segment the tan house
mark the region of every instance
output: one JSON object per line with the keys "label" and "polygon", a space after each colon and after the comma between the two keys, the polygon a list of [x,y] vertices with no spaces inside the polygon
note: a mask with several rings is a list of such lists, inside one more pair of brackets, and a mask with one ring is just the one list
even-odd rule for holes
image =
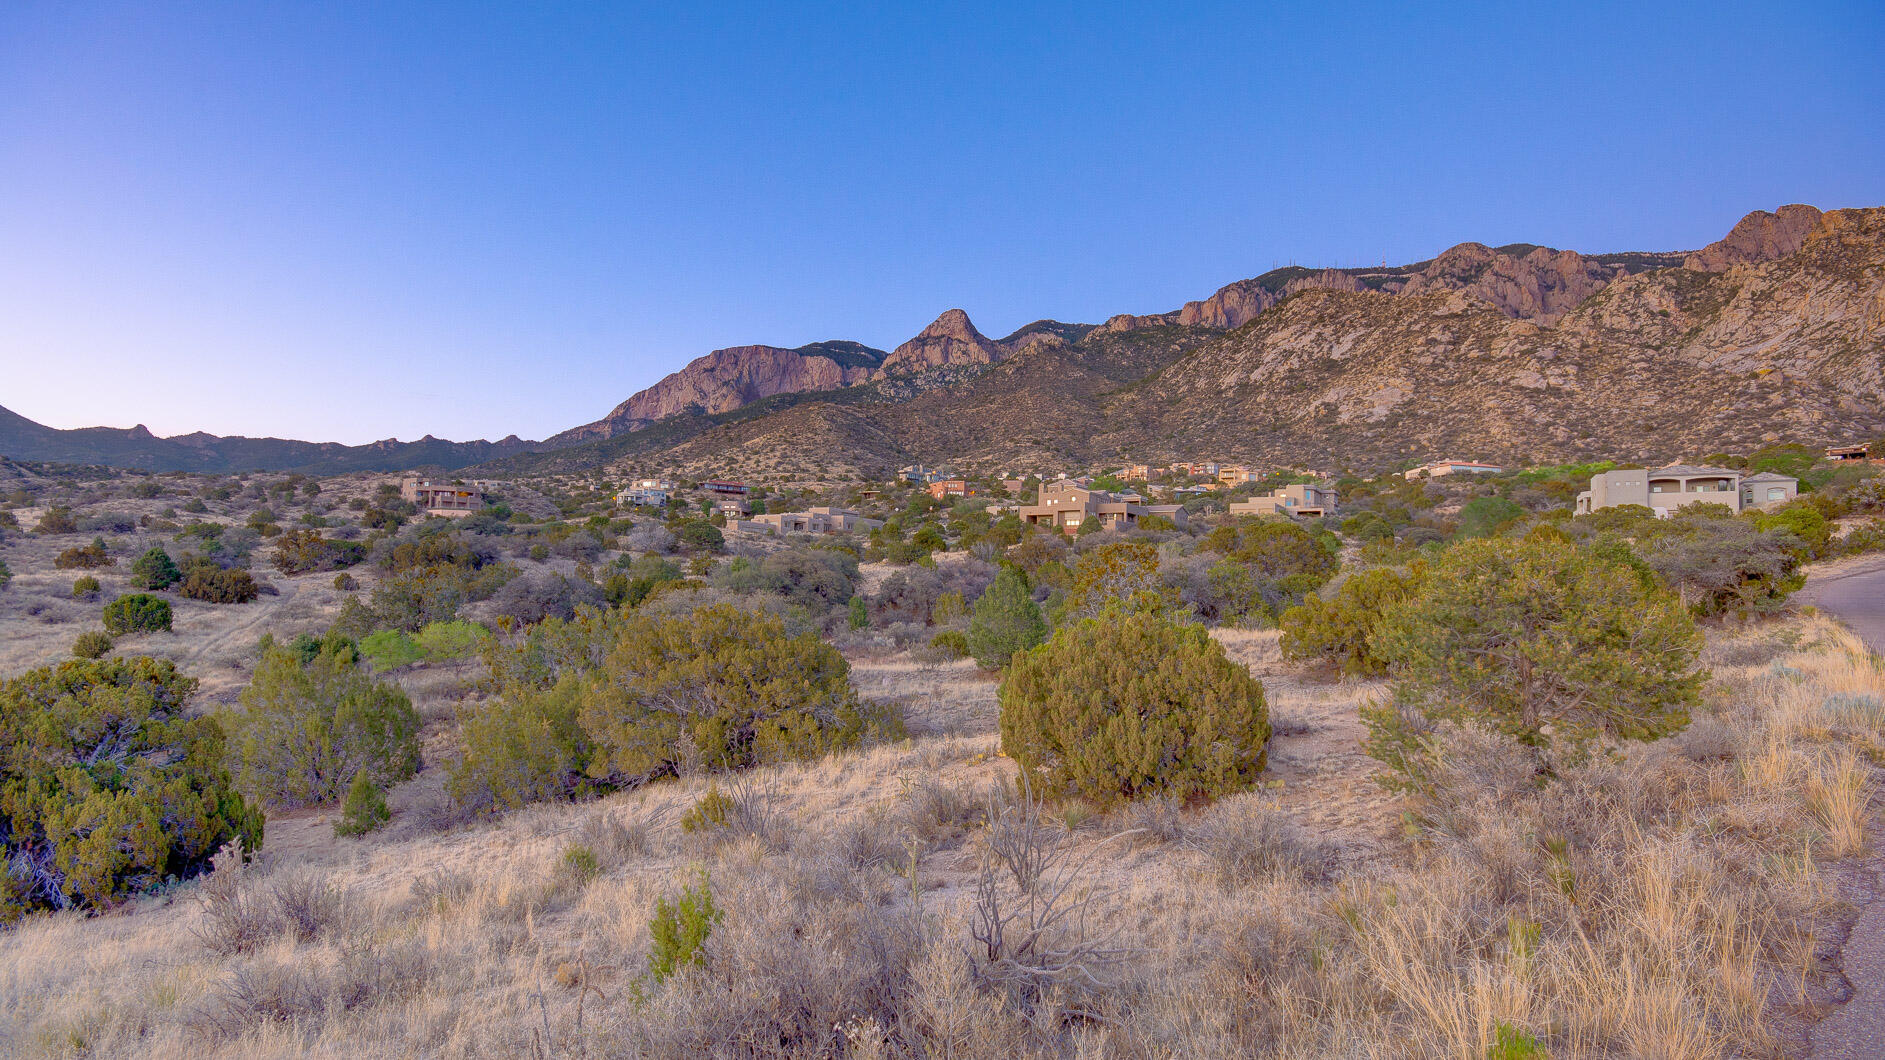
{"label": "tan house", "polygon": [[1857,445],[1833,446],[1825,448],[1825,455],[1828,460],[1839,462],[1844,461],[1866,461],[1869,457],[1869,445],[1865,444]]}
{"label": "tan house", "polygon": [[1337,506],[1337,491],[1323,485],[1310,483],[1288,485],[1272,490],[1269,494],[1231,503],[1229,510],[1232,515],[1284,515],[1294,517],[1320,517],[1334,514]]}
{"label": "tan house", "polygon": [[1221,468],[1217,474],[1217,481],[1222,485],[1234,487],[1240,485],[1259,481],[1264,477],[1264,473],[1244,466],[1227,466]]}
{"label": "tan house", "polygon": [[714,501],[713,510],[718,513],[730,519],[743,517],[750,512],[750,504],[742,497],[723,497]]}
{"label": "tan house", "polygon": [[1590,488],[1577,496],[1574,511],[1579,515],[1610,507],[1630,504],[1649,508],[1659,517],[1667,517],[1678,508],[1693,504],[1718,504],[1737,512],[1785,503],[1797,495],[1797,479],[1768,472],[1744,477],[1739,470],[1706,466],[1672,465],[1656,469],[1620,469],[1601,473],[1592,477]]}
{"label": "tan house", "polygon": [[762,514],[743,524],[741,529],[751,529],[757,532],[777,534],[795,533],[814,534],[828,534],[854,531],[865,532],[883,525],[882,521],[868,518],[853,510],[831,507],[814,507],[805,512]]}
{"label": "tan house", "polygon": [[1474,461],[1442,460],[1412,469],[1404,473],[1404,478],[1408,480],[1444,477],[1455,474],[1491,474],[1503,471],[1503,467]]}
{"label": "tan house", "polygon": [[402,479],[400,490],[401,497],[429,514],[456,518],[467,516],[483,508],[483,493],[468,483],[443,483],[414,478]]}
{"label": "tan house", "polygon": [[1187,514],[1181,505],[1145,505],[1137,493],[1115,494],[1091,488],[1071,479],[1047,483],[1040,488],[1035,505],[1018,507],[1016,514],[1027,524],[1053,526],[1068,534],[1074,533],[1089,518],[1097,518],[1104,529],[1122,530],[1137,524],[1140,519],[1149,516],[1161,516],[1182,527],[1186,525]]}
{"label": "tan house", "polygon": [[1125,466],[1119,473],[1119,478],[1123,481],[1148,481],[1153,472],[1153,468],[1146,464],[1134,464]]}
{"label": "tan house", "polygon": [[926,490],[931,497],[939,500],[951,497],[964,497],[972,495],[965,479],[956,478],[936,481],[927,485]]}

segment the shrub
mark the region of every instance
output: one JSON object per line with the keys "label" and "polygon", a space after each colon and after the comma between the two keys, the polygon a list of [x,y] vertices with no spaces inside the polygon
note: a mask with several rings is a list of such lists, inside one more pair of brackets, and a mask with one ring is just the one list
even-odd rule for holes
{"label": "shrub", "polygon": [[73,581],[70,595],[75,599],[93,600],[101,591],[101,584],[97,578],[89,575],[83,575]]}
{"label": "shrub", "polygon": [[1492,536],[1525,516],[1525,510],[1518,503],[1503,497],[1478,497],[1466,503],[1461,509],[1459,521],[1459,534],[1466,538],[1479,538]]}
{"label": "shrub", "polygon": [[334,833],[338,836],[356,837],[364,835],[382,826],[391,819],[391,811],[379,786],[374,783],[367,771],[363,770],[356,774],[347,791],[340,814],[333,824]]}
{"label": "shrub", "polygon": [[237,604],[251,602],[258,597],[260,590],[252,575],[246,570],[226,570],[209,563],[198,563],[193,565],[177,591],[183,597],[217,604]]}
{"label": "shrub", "polygon": [[162,546],[154,546],[137,559],[130,569],[129,584],[135,588],[154,591],[162,591],[182,580],[182,575],[177,565]]}
{"label": "shrub", "polygon": [[1071,617],[1090,617],[1113,605],[1155,610],[1173,609],[1179,602],[1176,593],[1162,583],[1158,573],[1159,561],[1156,546],[1146,542],[1112,542],[1093,549],[1081,557],[1074,571],[1074,580],[1066,601],[1066,614]]}
{"label": "shrub", "polygon": [[870,627],[870,619],[868,609],[862,594],[852,596],[847,606],[847,627],[853,630],[862,630]]}
{"label": "shrub", "polygon": [[1318,587],[1336,572],[1339,564],[1331,549],[1334,539],[1325,532],[1319,537],[1290,520],[1246,518],[1214,530],[1199,542],[1199,550],[1219,553],[1229,559],[1250,565],[1261,578],[1275,582],[1290,580],[1291,592],[1306,592]]}
{"label": "shrub", "polygon": [[109,634],[98,630],[82,632],[76,637],[71,649],[74,657],[82,659],[99,659],[111,650],[113,642]]}
{"label": "shrub", "polygon": [[1047,627],[1032,597],[1026,575],[1017,568],[1004,568],[976,602],[966,637],[968,651],[983,669],[993,670],[1005,667],[1016,652],[1028,650],[1040,644],[1047,637]]}
{"label": "shrub", "polygon": [[215,851],[233,839],[254,850],[262,844],[263,817],[236,793],[223,766],[223,732],[213,719],[187,714],[186,707],[197,686],[169,661],[134,657],[60,663],[0,682],[0,746],[10,750],[0,761],[0,834],[7,866],[0,874],[0,922],[34,909],[98,908],[172,877],[189,877],[206,870]]}
{"label": "shrub", "polygon": [[1433,720],[1475,721],[1509,734],[1537,750],[1546,769],[1552,747],[1577,751],[1595,737],[1652,740],[1683,729],[1705,675],[1694,669],[1703,638],[1679,601],[1624,561],[1562,541],[1536,537],[1520,540],[1488,539],[1464,542],[1445,551],[1433,568],[1424,592],[1388,609],[1372,642],[1396,679],[1397,700]]}
{"label": "shrub", "polygon": [[78,532],[77,524],[69,507],[61,506],[51,506],[34,529],[36,534],[47,535],[68,534]]}
{"label": "shrub", "polygon": [[4,560],[0,560],[0,589],[6,588],[13,578],[12,572]]}
{"label": "shrub", "polygon": [[424,659],[424,651],[412,637],[402,630],[381,630],[367,636],[360,641],[360,650],[370,662],[374,672],[381,672],[406,666]]}
{"label": "shrub", "polygon": [[358,582],[351,573],[342,572],[335,575],[332,584],[336,590],[352,592],[358,588]]}
{"label": "shrub", "polygon": [[1262,686],[1198,625],[1178,624],[1157,614],[1114,610],[1059,630],[1049,642],[1014,657],[999,690],[1001,747],[1047,795],[1081,795],[1102,805],[1156,794],[1177,797],[1216,796],[1255,785],[1264,767],[1271,730]]}
{"label": "shrub", "polygon": [[278,805],[299,806],[327,802],[341,797],[358,776],[364,775],[383,788],[413,776],[419,766],[419,720],[405,693],[395,686],[374,681],[356,667],[348,654],[324,651],[305,664],[293,653],[281,648],[266,649],[252,679],[240,696],[244,711],[225,713],[225,723],[235,744],[241,785],[254,796]]}
{"label": "shrub", "polygon": [[579,718],[595,742],[599,753],[589,772],[616,785],[631,785],[675,772],[683,744],[708,768],[738,768],[776,759],[815,757],[833,749],[856,745],[875,724],[871,710],[858,700],[848,681],[849,667],[837,650],[809,633],[788,637],[779,619],[717,604],[674,619],[630,615],[623,623]]}
{"label": "shrub", "polygon": [[1405,573],[1385,568],[1365,571],[1348,578],[1328,600],[1312,596],[1285,612],[1279,620],[1282,652],[1286,658],[1323,661],[1352,676],[1377,676],[1386,673],[1387,663],[1372,643],[1386,609],[1419,592],[1424,580],[1424,567]]}
{"label": "shrub", "polygon": [[953,629],[940,632],[931,639],[929,646],[951,659],[959,659],[969,655],[969,647],[966,635],[962,631]]}
{"label": "shrub", "polygon": [[274,564],[282,573],[291,575],[310,572],[338,570],[361,562],[365,557],[365,547],[359,543],[326,539],[315,529],[287,531],[276,538]]}
{"label": "shrub", "polygon": [[691,550],[706,552],[718,552],[724,547],[724,536],[721,530],[710,522],[705,520],[691,520],[681,525],[678,533],[679,541]]}
{"label": "shrub", "polygon": [[96,538],[88,546],[67,548],[58,554],[53,563],[57,569],[92,569],[107,566],[115,565],[102,538]]}
{"label": "shrub", "polygon": [[1639,546],[1648,566],[1667,583],[1696,615],[1770,613],[1805,582],[1798,570],[1804,547],[1789,531],[1760,529],[1752,520],[1686,511],[1652,529],[1653,536]]}
{"label": "shrub", "polygon": [[698,885],[685,887],[673,902],[665,896],[657,900],[655,911],[650,923],[651,948],[649,956],[649,975],[657,983],[664,982],[682,967],[702,964],[704,957],[704,943],[723,915],[715,906],[707,878],[703,870]]}
{"label": "shrub", "polygon": [[680,827],[684,833],[691,834],[725,827],[736,808],[735,800],[721,791],[717,785],[710,785],[708,791],[680,817]]}
{"label": "shrub", "polygon": [[172,628],[172,608],[167,600],[147,594],[128,594],[107,604],[103,609],[102,618],[106,631],[114,636],[138,633],[167,631]]}
{"label": "shrub", "polygon": [[673,616],[633,612],[586,612],[572,621],[546,620],[514,647],[488,643],[484,660],[502,691],[495,701],[461,713],[462,758],[447,787],[458,801],[485,811],[602,789],[630,787],[677,773],[684,763],[725,770],[783,758],[810,757],[902,730],[891,708],[860,702],[848,684],[848,666],[841,655],[810,632],[791,637],[778,617],[716,605]]}

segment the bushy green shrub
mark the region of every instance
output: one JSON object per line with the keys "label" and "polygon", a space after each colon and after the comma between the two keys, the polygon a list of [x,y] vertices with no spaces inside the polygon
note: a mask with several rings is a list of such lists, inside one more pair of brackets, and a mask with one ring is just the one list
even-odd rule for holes
{"label": "bushy green shrub", "polygon": [[423,659],[425,655],[424,651],[412,637],[402,630],[381,630],[362,638],[360,642],[360,650],[369,661],[374,672],[382,672],[413,664]]}
{"label": "bushy green shrub", "polygon": [[1219,553],[1229,559],[1250,565],[1261,578],[1275,582],[1288,581],[1292,592],[1308,592],[1327,581],[1338,569],[1339,563],[1332,549],[1336,540],[1330,535],[1312,533],[1291,520],[1245,518],[1213,530],[1198,543],[1199,550]]}
{"label": "bushy green shrub", "polygon": [[276,805],[299,806],[328,802],[341,797],[360,774],[383,788],[412,777],[419,765],[419,719],[407,696],[397,686],[377,682],[357,668],[348,654],[324,651],[305,664],[287,648],[266,649],[249,685],[240,693],[243,710],[225,712],[224,721],[236,750],[240,786],[254,797]]}
{"label": "bushy green shrub", "polygon": [[0,559],[0,589],[5,589],[13,578],[13,573],[3,559]]}
{"label": "bushy green shrub", "polygon": [[976,602],[967,633],[967,649],[983,669],[993,670],[1005,667],[1016,652],[1033,648],[1047,638],[1047,627],[1032,596],[1026,575],[1017,568],[1007,567],[1000,572]]}
{"label": "bushy green shrub", "polygon": [[172,628],[172,608],[167,600],[147,594],[129,594],[106,604],[101,616],[106,631],[115,636],[138,633],[167,631]]}
{"label": "bushy green shrub", "polygon": [[177,565],[162,546],[153,546],[135,561],[130,569],[129,584],[135,588],[153,591],[163,591],[182,579],[182,575]]}
{"label": "bushy green shrub", "polygon": [[969,653],[968,639],[962,631],[950,629],[939,632],[930,640],[930,647],[945,654],[950,658],[955,659],[966,657]]}
{"label": "bushy green shrub", "polygon": [[870,625],[869,611],[863,594],[851,596],[847,606],[847,625],[852,631],[868,629]]}
{"label": "bushy green shrub", "polygon": [[359,584],[356,577],[344,571],[335,575],[332,584],[336,590],[351,592],[357,589]]}
{"label": "bushy green shrub", "polygon": [[650,924],[651,946],[649,957],[649,975],[657,983],[663,982],[682,967],[701,964],[704,958],[704,943],[723,915],[715,906],[707,877],[703,871],[698,885],[685,887],[673,902],[666,897],[659,898]]}
{"label": "bushy green shrub", "polygon": [[43,535],[54,535],[76,533],[78,529],[77,524],[69,507],[55,505],[49,508],[35,527],[35,533]]}
{"label": "bushy green shrub", "polygon": [[340,570],[365,560],[366,548],[358,543],[324,538],[316,529],[286,531],[275,540],[275,565],[282,573],[291,575],[309,572]]}
{"label": "bushy green shrub", "polygon": [[224,737],[216,721],[185,711],[197,682],[181,675],[171,661],[133,657],[63,663],[0,681],[0,746],[10,749],[0,760],[0,841],[4,842],[5,865],[0,870],[0,923],[37,908],[97,908],[174,877],[189,877],[207,869],[214,853],[233,839],[252,851],[263,843],[263,816],[235,791],[223,765]]}
{"label": "bushy green shrub", "polygon": [[725,827],[735,809],[735,802],[715,784],[683,814],[679,822],[683,833],[692,834]]}
{"label": "bushy green shrub", "polygon": [[1074,570],[1074,579],[1066,600],[1065,612],[1068,617],[1091,617],[1112,606],[1154,610],[1171,610],[1181,603],[1176,593],[1160,579],[1157,547],[1147,542],[1127,541],[1102,545],[1083,554]]}
{"label": "bushy green shrub", "polygon": [[1374,638],[1386,609],[1419,592],[1424,579],[1424,566],[1405,572],[1384,568],[1365,571],[1348,578],[1327,600],[1312,595],[1279,618],[1281,652],[1290,659],[1323,661],[1352,676],[1378,676],[1386,672],[1387,662],[1374,647]]}
{"label": "bushy green shrub", "polygon": [[724,536],[720,528],[705,520],[691,520],[681,525],[677,535],[681,543],[691,550],[699,552],[719,552],[724,546]]}
{"label": "bushy green shrub", "polygon": [[54,564],[57,569],[93,569],[101,567],[115,565],[102,538],[95,538],[93,542],[86,546],[65,549],[56,556]]}
{"label": "bushy green shrub", "polygon": [[111,636],[103,631],[94,630],[81,633],[75,639],[71,650],[74,657],[82,659],[98,659],[109,653],[113,645]]}
{"label": "bushy green shrub", "polygon": [[375,830],[391,820],[391,812],[381,788],[373,782],[367,771],[362,770],[356,774],[343,801],[341,812],[333,824],[335,835],[346,837],[357,837]]}
{"label": "bushy green shrub", "polygon": [[1474,498],[1462,507],[1459,520],[1459,532],[1462,537],[1469,538],[1487,537],[1496,534],[1524,517],[1525,511],[1521,506],[1507,498],[1494,496]]}
{"label": "bushy green shrub", "polygon": [[857,744],[868,736],[895,736],[902,730],[893,708],[864,703],[851,691],[844,657],[810,633],[790,637],[779,618],[718,605],[675,616],[630,612],[586,612],[569,621],[548,618],[515,646],[488,643],[483,654],[501,695],[460,716],[463,756],[448,785],[455,798],[484,812],[540,799],[570,797],[592,790],[631,787],[677,772],[683,761],[721,770],[781,759],[810,757]]}
{"label": "bushy green shrub", "polygon": [[1256,785],[1265,766],[1271,730],[1262,686],[1198,625],[1176,623],[1156,613],[1115,609],[1059,630],[1049,642],[1014,657],[999,690],[1001,747],[1047,795],[1080,795],[1103,805],[1145,796],[1214,797]]}
{"label": "bushy green shrub", "polygon": [[200,562],[192,565],[188,573],[183,579],[177,593],[183,597],[218,604],[237,604],[251,602],[259,596],[260,588],[247,570],[223,569],[210,563]]}
{"label": "bushy green shrub", "polygon": [[84,575],[75,579],[72,585],[70,594],[75,599],[95,599],[102,589],[101,584],[96,577],[89,575]]}
{"label": "bushy green shrub", "polygon": [[[1387,661],[1399,703],[1431,719],[1475,722],[1504,732],[1539,750],[1542,768],[1552,768],[1553,753],[1577,754],[1595,738],[1652,740],[1682,730],[1705,677],[1695,666],[1703,638],[1680,601],[1624,559],[1559,540],[1535,536],[1520,540],[1482,539],[1455,544],[1435,562],[1423,591],[1389,608],[1371,645]],[[1383,736],[1379,714],[1370,720],[1371,729]]]}

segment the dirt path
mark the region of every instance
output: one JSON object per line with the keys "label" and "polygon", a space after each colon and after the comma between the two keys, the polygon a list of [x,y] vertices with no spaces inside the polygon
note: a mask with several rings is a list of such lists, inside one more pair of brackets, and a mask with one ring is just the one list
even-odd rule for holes
{"label": "dirt path", "polygon": [[[1812,1060],[1874,1060],[1885,1055],[1885,854],[1876,852],[1856,868],[1861,913],[1841,948],[1840,965],[1852,989],[1851,999],[1811,1029]],[[1813,604],[1843,620],[1871,649],[1885,655],[1885,560],[1873,560],[1816,572],[1795,600]]]}

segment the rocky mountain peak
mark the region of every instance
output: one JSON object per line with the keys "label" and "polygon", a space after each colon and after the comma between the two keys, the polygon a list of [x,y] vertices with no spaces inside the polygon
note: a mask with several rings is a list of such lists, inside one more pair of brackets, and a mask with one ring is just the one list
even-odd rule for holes
{"label": "rocky mountain peak", "polygon": [[1735,265],[1777,260],[1797,252],[1821,219],[1821,211],[1811,205],[1789,204],[1774,212],[1756,210],[1743,217],[1725,237],[1687,256],[1682,267],[1700,271],[1718,272]]}
{"label": "rocky mountain peak", "polygon": [[1006,351],[978,331],[964,310],[957,308],[947,310],[914,337],[896,348],[883,362],[878,377],[900,372],[911,372],[958,364],[987,364],[1003,359]]}

